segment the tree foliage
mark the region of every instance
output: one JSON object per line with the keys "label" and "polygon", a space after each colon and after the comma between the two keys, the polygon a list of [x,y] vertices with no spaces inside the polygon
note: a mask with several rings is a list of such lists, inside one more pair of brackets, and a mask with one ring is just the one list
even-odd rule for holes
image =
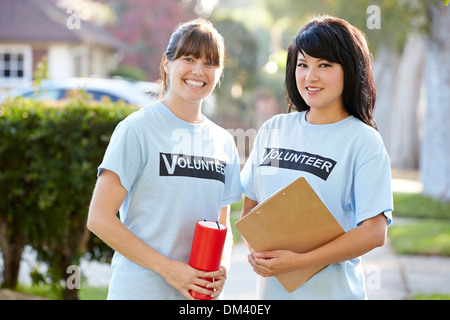
{"label": "tree foliage", "polygon": [[128,1],[118,0],[108,1],[117,15],[115,24],[109,27],[111,32],[128,46],[123,62],[123,64],[130,65],[141,68],[146,71],[148,80],[155,81],[159,78],[159,65],[163,52],[165,51],[172,33],[179,23],[184,22],[191,19],[195,16],[192,3],[188,2],[184,3],[178,0],[132,0]]}
{"label": "tree foliage", "polygon": [[[20,98],[8,101],[0,106],[0,130],[2,141],[0,148],[0,250],[3,254],[4,263],[3,286],[14,288],[17,283],[18,266],[24,245],[29,245],[37,252],[38,260],[46,263],[49,268],[46,277],[56,285],[68,278],[67,267],[73,264],[78,265],[80,257],[84,256],[89,247],[92,251],[91,256],[101,258],[105,256],[98,253],[110,250],[98,241],[89,243],[91,236],[86,227],[88,208],[96,179],[97,167],[101,161],[110,137],[117,123],[135,110],[123,103],[95,103],[83,94],[60,104],[52,105]],[[64,298],[76,298],[77,292],[64,289]]]}

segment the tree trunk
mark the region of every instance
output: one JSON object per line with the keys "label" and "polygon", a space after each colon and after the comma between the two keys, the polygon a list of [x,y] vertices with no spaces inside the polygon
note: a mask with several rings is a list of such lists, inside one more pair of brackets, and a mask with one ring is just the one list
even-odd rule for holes
{"label": "tree trunk", "polygon": [[398,69],[397,76],[393,84],[395,89],[392,96],[390,132],[390,154],[391,164],[393,167],[407,169],[417,169],[419,165],[419,133],[418,113],[422,81],[423,66],[425,47],[425,39],[421,36],[414,34],[408,35]]}
{"label": "tree trunk", "polygon": [[70,274],[66,272],[67,269],[70,264],[70,257],[64,257],[60,263],[61,270],[63,271],[63,278],[65,285],[62,292],[64,301],[65,300],[79,300],[78,294],[79,290],[78,288],[70,288],[68,285]]}
{"label": "tree trunk", "polygon": [[0,252],[2,253],[4,266],[2,287],[4,288],[15,289],[17,285],[20,265],[24,244],[24,237],[18,221],[12,221],[12,224],[8,224],[7,217],[0,216]]}
{"label": "tree trunk", "polygon": [[386,148],[389,154],[391,153],[391,145],[392,140],[391,133],[392,111],[392,104],[395,93],[395,86],[400,58],[400,54],[395,51],[391,50],[388,46],[384,46],[377,51],[376,57],[374,63],[374,75],[377,92],[376,108],[375,109],[374,114],[377,124],[378,130],[382,137]]}
{"label": "tree trunk", "polygon": [[65,285],[63,292],[63,300],[78,300],[79,289],[75,287],[68,285],[70,281],[73,285],[72,280],[80,282],[81,279],[70,279],[78,276],[69,272],[68,268],[72,263],[74,257],[76,257],[78,252],[86,252],[86,250],[91,234],[87,227],[87,223],[83,221],[85,223],[72,225],[71,234],[78,234],[77,241],[69,241],[63,245],[65,249],[61,250],[63,254],[58,264],[60,269],[63,274],[63,278]]}
{"label": "tree trunk", "polygon": [[423,142],[421,148],[421,178],[423,185],[423,192],[424,194],[443,201],[450,201],[450,58],[450,33],[448,27],[450,19],[450,8],[441,4],[434,7],[430,8],[432,26],[426,54],[426,76],[427,104],[426,111],[424,115],[423,138]]}

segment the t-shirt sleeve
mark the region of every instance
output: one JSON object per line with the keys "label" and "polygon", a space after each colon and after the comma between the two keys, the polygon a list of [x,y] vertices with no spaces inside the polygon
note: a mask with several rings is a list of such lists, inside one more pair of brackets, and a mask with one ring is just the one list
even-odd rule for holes
{"label": "t-shirt sleeve", "polygon": [[119,176],[121,183],[125,189],[129,192],[141,169],[142,161],[142,149],[135,129],[125,120],[118,125],[114,131],[106,151],[102,162],[98,168],[98,177],[104,168],[105,169],[115,172]]}
{"label": "t-shirt sleeve", "polygon": [[240,167],[239,156],[236,148],[234,144],[234,140],[232,140],[231,145],[232,145],[231,149],[232,151],[231,162],[226,167],[226,172],[225,185],[222,203],[222,207],[226,206],[233,203],[241,200],[242,195],[241,188],[240,171]]}
{"label": "t-shirt sleeve", "polygon": [[256,201],[256,196],[254,187],[253,172],[253,167],[250,160],[254,151],[252,151],[250,155],[250,156],[245,164],[241,174],[242,191],[245,196],[251,199]]}
{"label": "t-shirt sleeve", "polygon": [[389,159],[387,153],[384,149],[363,163],[356,171],[354,177],[354,203],[356,215],[356,221],[357,225],[368,219],[376,216],[383,212],[388,221],[388,227],[392,222],[393,200],[391,184],[391,176]]}
{"label": "t-shirt sleeve", "polygon": [[248,158],[241,172],[241,177],[242,191],[245,196],[255,201],[258,201],[256,193],[256,186],[254,182],[254,176],[255,172],[258,162],[258,149],[261,132],[261,129],[257,135],[253,145],[253,149],[252,149]]}

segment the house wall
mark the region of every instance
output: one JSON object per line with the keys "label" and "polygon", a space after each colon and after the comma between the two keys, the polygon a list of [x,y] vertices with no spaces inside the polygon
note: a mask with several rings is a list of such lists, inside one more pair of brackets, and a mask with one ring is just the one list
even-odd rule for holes
{"label": "house wall", "polygon": [[119,66],[120,55],[115,53],[114,51],[99,47],[95,47],[90,49],[89,55],[90,63],[89,61],[90,73],[91,75],[108,76],[110,72],[117,68],[118,64]]}
{"label": "house wall", "polygon": [[107,76],[113,69],[117,67],[118,62],[113,51],[107,50],[100,47],[96,47],[87,45],[77,45],[77,46],[62,44],[57,44],[49,46],[49,73],[51,78],[76,77],[84,76],[85,77],[94,75],[99,76]]}
{"label": "house wall", "polygon": [[[0,43],[0,91],[27,86],[31,84],[33,80],[33,73],[36,69],[38,64],[46,54],[48,58],[48,72],[50,78],[85,77],[94,75],[102,77],[106,77],[114,69],[118,66],[119,62],[120,56],[112,50],[87,44],[76,45],[72,44],[55,44],[41,43],[32,45],[28,44]],[[21,75],[18,76],[17,68],[21,70]],[[17,76],[11,76],[12,71]],[[18,61],[18,55],[20,55],[20,61]]]}
{"label": "house wall", "polygon": [[74,76],[74,67],[73,54],[69,45],[63,44],[53,44],[49,46],[48,53],[48,70],[50,78],[62,78]]}

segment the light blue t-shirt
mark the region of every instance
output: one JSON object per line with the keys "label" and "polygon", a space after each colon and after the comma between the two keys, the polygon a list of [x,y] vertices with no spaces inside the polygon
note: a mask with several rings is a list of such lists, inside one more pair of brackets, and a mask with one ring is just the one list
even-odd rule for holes
{"label": "light blue t-shirt", "polygon": [[[391,186],[390,164],[382,139],[378,132],[352,116],[336,123],[325,125],[312,125],[305,120],[305,112],[278,115],[269,120],[260,128],[251,153],[241,173],[244,194],[259,203],[265,200],[275,192],[300,177],[305,177],[309,183],[345,231],[355,228],[362,222],[383,212],[391,225],[393,205]],[[365,281],[360,257],[342,263],[332,264],[312,277],[309,281],[291,293],[287,292],[275,277],[262,278],[258,276],[257,296],[262,299],[365,299]]]}
{"label": "light blue t-shirt", "polygon": [[[188,262],[196,221],[205,219],[210,220],[218,220],[221,207],[228,205],[241,199],[240,169],[238,156],[233,137],[229,133],[206,118],[200,124],[190,124],[178,118],[162,102],[156,102],[134,113],[121,122],[115,129],[99,170],[107,169],[116,173],[128,193],[120,209],[120,219],[134,234],[154,249],[169,258]],[[183,295],[167,283],[160,275],[133,262],[116,252],[111,263],[112,276],[109,288],[108,299],[184,299]]]}

